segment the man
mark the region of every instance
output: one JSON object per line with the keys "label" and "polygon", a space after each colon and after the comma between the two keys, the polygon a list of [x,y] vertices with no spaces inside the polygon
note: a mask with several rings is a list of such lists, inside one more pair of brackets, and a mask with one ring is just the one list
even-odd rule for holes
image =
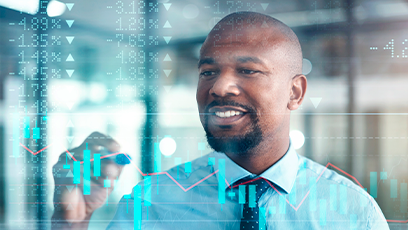
{"label": "man", "polygon": [[[376,202],[361,188],[346,178],[310,160],[296,154],[289,140],[290,111],[297,109],[303,101],[307,86],[306,78],[302,73],[302,54],[299,42],[293,31],[280,21],[262,14],[250,12],[240,12],[227,15],[210,32],[200,51],[199,70],[199,80],[196,96],[201,122],[206,132],[208,143],[215,151],[192,162],[189,170],[183,165],[171,169],[165,174],[150,177],[136,186],[130,197],[124,197],[118,206],[116,214],[108,229],[305,229],[389,229],[386,221]],[[74,204],[73,211],[66,211],[66,205],[58,205],[53,220],[66,221],[77,227],[85,227],[91,215],[106,199],[107,194],[95,189],[95,196],[74,195],[63,191],[56,195],[55,202]],[[91,148],[103,146],[113,151],[118,151],[116,142],[94,132],[87,141]],[[111,162],[105,171],[111,179],[120,174],[121,168]],[[83,143],[77,152],[84,148]],[[72,223],[74,219],[80,221]]]}

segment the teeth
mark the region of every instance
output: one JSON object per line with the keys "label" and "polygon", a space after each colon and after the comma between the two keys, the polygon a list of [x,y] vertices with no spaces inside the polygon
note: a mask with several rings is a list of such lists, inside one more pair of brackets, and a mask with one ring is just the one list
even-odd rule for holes
{"label": "teeth", "polygon": [[238,115],[240,115],[243,113],[239,111],[227,111],[225,112],[215,112],[215,115],[219,117],[226,118]]}

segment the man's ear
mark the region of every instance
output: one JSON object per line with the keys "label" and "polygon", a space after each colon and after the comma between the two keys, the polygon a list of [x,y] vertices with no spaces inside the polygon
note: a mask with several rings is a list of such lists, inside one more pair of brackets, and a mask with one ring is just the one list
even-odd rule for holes
{"label": "man's ear", "polygon": [[290,95],[290,99],[288,103],[287,108],[290,110],[296,110],[302,103],[306,92],[307,86],[307,80],[305,75],[301,74],[299,74],[292,78],[291,85],[292,85]]}

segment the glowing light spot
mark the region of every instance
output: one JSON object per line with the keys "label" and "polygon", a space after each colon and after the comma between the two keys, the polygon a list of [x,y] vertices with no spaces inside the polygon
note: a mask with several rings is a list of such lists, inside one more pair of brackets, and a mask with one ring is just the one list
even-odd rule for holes
{"label": "glowing light spot", "polygon": [[312,62],[311,64],[310,60],[304,58],[303,61],[303,63],[302,74],[307,75],[312,71]]}
{"label": "glowing light spot", "polygon": [[59,1],[53,0],[51,1],[50,1],[47,7],[47,15],[50,17],[55,17],[60,16],[64,13],[66,9],[66,5]]}
{"label": "glowing light spot", "polygon": [[187,19],[192,19],[196,18],[199,14],[199,10],[197,6],[193,4],[189,4],[187,5],[183,8],[183,12],[182,12],[184,17]]}
{"label": "glowing light spot", "polygon": [[162,154],[166,156],[170,156],[175,152],[176,148],[176,143],[174,139],[170,137],[165,137],[160,141],[159,146],[159,148]]}
{"label": "glowing light spot", "polygon": [[290,132],[291,143],[292,145],[295,149],[299,149],[304,145],[305,139],[305,138],[302,132],[297,130],[293,130],[291,131]]}

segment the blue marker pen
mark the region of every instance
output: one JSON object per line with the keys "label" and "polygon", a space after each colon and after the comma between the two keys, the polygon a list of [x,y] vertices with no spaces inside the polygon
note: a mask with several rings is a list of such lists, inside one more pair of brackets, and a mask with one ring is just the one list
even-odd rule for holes
{"label": "blue marker pen", "polygon": [[[130,163],[131,158],[128,154],[124,153],[117,154],[117,155],[111,155],[116,152],[111,152],[106,149],[107,148],[103,148],[100,150],[101,158],[105,159],[109,159],[120,165],[126,165]],[[107,157],[103,157],[108,155],[110,155],[112,156]]]}

